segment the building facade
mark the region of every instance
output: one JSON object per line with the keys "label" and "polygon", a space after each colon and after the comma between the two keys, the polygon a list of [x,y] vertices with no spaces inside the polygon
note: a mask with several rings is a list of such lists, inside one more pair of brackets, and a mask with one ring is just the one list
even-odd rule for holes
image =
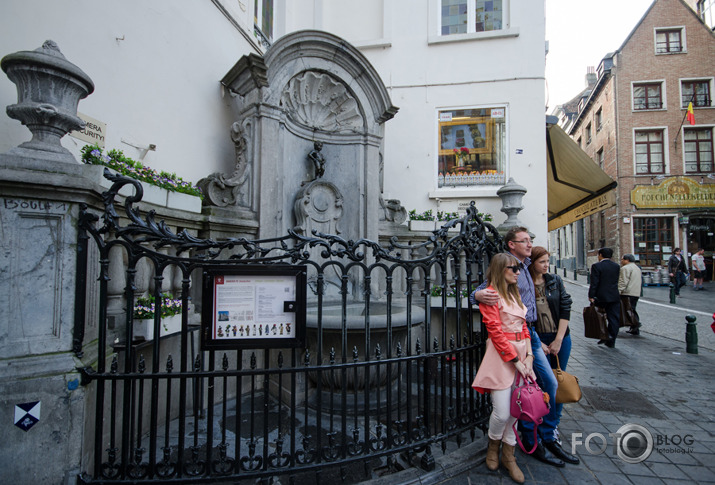
{"label": "building facade", "polygon": [[[686,3],[680,0],[656,0],[618,50],[605,56],[597,69],[597,82],[590,95],[582,99],[578,114],[568,131],[571,136],[618,184],[612,206],[583,220],[584,248],[587,266],[596,260],[598,247],[612,246],[618,255],[634,253],[644,268],[654,269],[665,264],[676,246],[691,254],[699,247],[705,247],[709,270],[712,276],[712,252],[715,248],[715,173],[713,163],[713,133],[715,114],[712,97],[715,68],[715,37],[710,29]],[[577,231],[562,228],[560,236],[570,237]]]}

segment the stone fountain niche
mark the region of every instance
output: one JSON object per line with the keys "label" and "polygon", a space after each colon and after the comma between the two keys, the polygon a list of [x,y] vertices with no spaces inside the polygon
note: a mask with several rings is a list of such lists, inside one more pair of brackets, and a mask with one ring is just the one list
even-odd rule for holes
{"label": "stone fountain niche", "polygon": [[[236,144],[236,169],[232,175],[213,174],[201,181],[209,204],[221,206],[235,205],[254,214],[259,224],[259,238],[284,236],[289,228],[309,237],[313,230],[339,236],[347,240],[367,239],[378,240],[378,223],[392,215],[382,198],[381,162],[385,122],[397,113],[377,72],[358,50],[339,37],[321,31],[299,31],[278,39],[263,57],[252,54],[242,57],[221,81],[234,96],[239,116],[232,128],[232,138]],[[350,280],[351,293],[360,294],[358,282]],[[328,280],[327,295],[334,291],[336,281]],[[315,258],[320,258],[317,248]]]}
{"label": "stone fountain niche", "polygon": [[[259,239],[283,236],[290,229],[309,238],[315,231],[339,236],[346,240],[367,239],[377,241],[380,220],[403,221],[405,212],[397,200],[383,201],[382,160],[384,125],[397,112],[380,77],[359,51],[342,39],[326,32],[301,30],[276,40],[263,57],[252,54],[242,57],[221,81],[234,96],[239,117],[232,125],[232,138],[236,144],[236,170],[230,175],[214,174],[201,181],[209,204],[226,207],[233,206],[252,212],[259,222]],[[326,271],[323,307],[323,362],[333,346],[340,361],[341,319],[340,271]],[[361,275],[351,274],[348,280],[348,341],[364,342],[363,292]],[[310,269],[308,279],[307,345],[312,349],[311,356],[315,359],[317,340],[317,317],[314,270]],[[370,330],[377,341],[386,330],[384,309],[379,315],[380,303],[376,302]],[[392,326],[397,334],[406,333],[407,322],[393,311]],[[314,248],[311,258],[322,263],[320,248]],[[376,301],[381,295],[374,281],[373,294]],[[345,383],[354,389],[357,383]],[[424,309],[413,313],[424,315]]]}

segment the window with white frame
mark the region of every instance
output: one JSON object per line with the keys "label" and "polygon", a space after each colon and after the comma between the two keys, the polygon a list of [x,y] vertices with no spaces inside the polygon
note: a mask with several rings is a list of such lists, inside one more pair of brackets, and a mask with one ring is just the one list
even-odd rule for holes
{"label": "window with white frame", "polygon": [[655,50],[656,54],[670,54],[685,52],[684,33],[684,29],[680,27],[671,27],[669,28],[660,28],[655,30]]}
{"label": "window with white frame", "polygon": [[686,128],[684,131],[684,146],[685,168],[686,173],[714,173],[713,130],[712,128]]}
{"label": "window with white frame", "polygon": [[274,4],[274,0],[254,0],[254,34],[265,47],[269,46],[273,39]]}
{"label": "window with white frame", "polygon": [[652,130],[639,130],[635,131],[635,167],[637,175],[661,174],[665,173],[664,143],[664,134],[662,129],[656,129]]}
{"label": "window with white frame", "polygon": [[587,146],[591,143],[592,139],[592,126],[589,122],[585,129],[586,143]]}
{"label": "window with white frame", "polygon": [[633,83],[633,110],[642,110],[663,109],[662,82],[642,82],[642,83]]}
{"label": "window with white frame", "polygon": [[509,0],[440,0],[440,35],[448,35],[502,30],[507,27],[505,8]]}
{"label": "window with white frame", "polygon": [[439,139],[438,162],[438,187],[458,187],[484,185],[500,185],[505,183],[506,161],[506,119],[507,109],[504,105],[495,107],[442,110],[438,111],[438,135]]}
{"label": "window with white frame", "polygon": [[711,89],[713,78],[707,79],[681,80],[681,108],[687,108],[691,101],[694,107],[708,107],[712,106]]}
{"label": "window with white frame", "polygon": [[595,114],[595,118],[596,130],[598,133],[602,128],[603,117],[602,114],[602,108],[599,108]]}
{"label": "window with white frame", "polygon": [[699,0],[697,5],[698,7],[698,12],[705,23],[707,25],[712,29],[715,30],[715,0]]}

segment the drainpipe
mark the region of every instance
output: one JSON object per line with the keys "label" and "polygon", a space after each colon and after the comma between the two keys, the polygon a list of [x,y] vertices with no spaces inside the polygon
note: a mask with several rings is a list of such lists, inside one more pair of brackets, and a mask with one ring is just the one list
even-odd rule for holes
{"label": "drainpipe", "polygon": [[[620,138],[619,133],[619,125],[618,121],[619,117],[618,90],[618,81],[619,67],[617,63],[616,65],[611,67],[611,71],[616,70],[615,75],[613,75],[614,87],[614,109],[616,113],[614,117],[615,121],[615,141],[616,155],[615,159],[616,167],[616,181],[618,184],[616,188],[616,239],[620,255],[624,254],[621,243],[621,226],[622,222],[621,211],[620,189],[621,185],[620,176],[620,151],[619,142]],[[616,57],[617,61],[620,57],[620,52]]]}

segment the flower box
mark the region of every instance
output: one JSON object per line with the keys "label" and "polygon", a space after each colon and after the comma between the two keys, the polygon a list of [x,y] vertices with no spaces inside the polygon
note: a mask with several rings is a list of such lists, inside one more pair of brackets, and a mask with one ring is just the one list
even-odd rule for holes
{"label": "flower box", "polygon": [[200,197],[195,196],[179,192],[168,191],[167,207],[196,213],[201,213],[202,205],[202,201]]}
{"label": "flower box", "polygon": [[430,232],[436,230],[436,222],[433,220],[429,221],[425,220],[409,220],[409,229],[412,231],[428,231]]}
{"label": "flower box", "polygon": [[[140,338],[144,338],[144,340],[152,340],[154,337],[154,318],[148,319],[135,319],[133,333],[134,339]],[[161,318],[160,329],[160,337],[181,331],[182,314],[179,314]]]}

